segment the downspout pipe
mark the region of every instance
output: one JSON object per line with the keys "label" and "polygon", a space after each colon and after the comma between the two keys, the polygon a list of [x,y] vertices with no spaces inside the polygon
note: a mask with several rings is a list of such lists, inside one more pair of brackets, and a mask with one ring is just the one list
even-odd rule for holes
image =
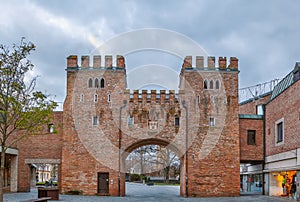
{"label": "downspout pipe", "polygon": [[121,184],[120,180],[121,174],[120,168],[121,170],[121,143],[122,135],[122,131],[121,126],[122,128],[122,124],[121,120],[122,122],[121,116],[122,118],[122,113],[123,107],[124,109],[127,105],[127,101],[125,99],[123,102],[124,105],[120,107],[119,116],[119,126],[118,143],[118,160],[119,158],[118,167],[118,194],[119,198],[121,195],[120,182]]}
{"label": "downspout pipe", "polygon": [[186,151],[185,156],[186,154],[185,164],[186,162],[185,166],[186,170],[186,178],[184,179],[186,179],[185,183],[186,181],[186,186],[185,197],[186,197],[190,196],[188,194],[188,105],[187,107],[186,103],[184,99],[182,102],[182,104],[185,110],[186,114],[186,138],[185,136],[186,142],[184,143],[186,143],[185,147]]}
{"label": "downspout pipe", "polygon": [[[263,132],[263,158],[262,169],[265,170],[266,153],[266,106],[267,105],[263,104]],[[265,182],[266,184],[265,179],[264,172],[262,172],[262,182],[263,180],[262,189],[262,195],[265,195]]]}

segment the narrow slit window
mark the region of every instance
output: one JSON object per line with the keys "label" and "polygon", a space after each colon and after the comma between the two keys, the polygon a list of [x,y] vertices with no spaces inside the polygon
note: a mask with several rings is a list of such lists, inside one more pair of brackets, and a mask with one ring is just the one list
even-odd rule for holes
{"label": "narrow slit window", "polygon": [[100,83],[100,88],[104,88],[105,86],[105,81],[102,77]]}
{"label": "narrow slit window", "polygon": [[174,119],[174,125],[177,127],[181,126],[180,125],[180,119],[177,115]]}
{"label": "narrow slit window", "polygon": [[204,89],[208,89],[208,84],[207,80],[204,80]]}
{"label": "narrow slit window", "polygon": [[129,117],[128,124],[128,126],[133,126],[134,122],[134,118],[131,114]]}
{"label": "narrow slit window", "polygon": [[96,93],[94,96],[94,102],[98,102],[98,95]]}
{"label": "narrow slit window", "polygon": [[111,102],[111,96],[112,95],[108,94],[108,102]]}
{"label": "narrow slit window", "polygon": [[88,81],[88,87],[91,88],[92,88],[93,84],[93,80],[90,78]]}
{"label": "narrow slit window", "polygon": [[212,89],[214,88],[214,81],[212,80],[211,79],[209,88]]}
{"label": "narrow slit window", "polygon": [[215,118],[214,117],[210,117],[209,122],[210,127],[211,126],[215,126]]}
{"label": "narrow slit window", "polygon": [[99,81],[96,77],[94,84],[96,84],[94,86],[96,87],[94,88],[99,88]]}
{"label": "narrow slit window", "polygon": [[94,116],[93,119],[93,125],[98,125],[98,116]]}
{"label": "narrow slit window", "polygon": [[218,89],[220,88],[220,83],[218,79],[216,82],[216,84],[215,88]]}

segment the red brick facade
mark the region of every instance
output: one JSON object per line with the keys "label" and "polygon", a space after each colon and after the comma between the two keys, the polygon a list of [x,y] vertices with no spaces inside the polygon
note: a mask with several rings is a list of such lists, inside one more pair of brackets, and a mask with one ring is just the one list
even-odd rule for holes
{"label": "red brick facade", "polygon": [[[280,94],[274,99],[269,102],[266,107],[266,146],[267,144],[266,156],[268,156],[295,149],[299,148],[300,142],[299,134],[300,128],[300,82],[299,80],[296,82]],[[284,121],[284,144],[280,144],[276,145],[275,138],[275,126],[276,122],[281,119],[285,120]]]}
{"label": "red brick facade", "polygon": [[[263,118],[240,118],[239,123],[240,146],[240,152],[241,156],[240,158],[241,162],[249,163],[250,162],[256,163],[259,162],[263,162],[264,158],[263,149]],[[249,130],[252,130],[256,132],[255,135],[255,143],[254,145],[250,145],[248,144],[247,135]]]}
{"label": "red brick facade", "polygon": [[257,97],[259,98],[249,100],[243,103],[239,104],[239,114],[257,114],[257,106],[259,105],[263,105],[267,103],[270,99],[271,95],[271,93],[268,93],[268,94],[261,96]]}
{"label": "red brick facade", "polygon": [[[89,69],[89,62],[82,62],[82,67],[78,68],[76,56],[69,56],[67,67],[67,95],[64,105],[64,128],[62,154],[62,165],[61,188],[63,193],[73,190],[79,190],[88,195],[98,194],[98,184],[97,173],[109,173],[109,185],[108,194],[114,196],[125,194],[124,170],[122,165],[126,156],[134,149],[145,144],[155,144],[166,145],[173,149],[181,157],[181,195],[196,196],[239,196],[239,153],[238,84],[237,58],[231,58],[229,66],[223,65],[218,68],[212,63],[206,68],[198,66],[191,68],[191,58],[186,58],[180,75],[181,83],[178,98],[172,90],[168,93],[162,91],[158,93],[152,90],[150,94],[135,91],[131,97],[126,88],[126,74],[124,58],[119,57],[116,63],[119,67],[112,67],[112,58],[105,56],[105,68],[94,67]],[[175,118],[179,119],[180,125],[175,126]],[[103,86],[96,83],[104,78]],[[134,120],[133,125],[129,124],[128,118]],[[117,180],[120,173],[120,188]],[[186,157],[186,147],[188,147],[188,152]],[[224,62],[225,58],[219,58]],[[94,61],[94,65],[99,63]]]}
{"label": "red brick facade", "polygon": [[[18,160],[18,191],[30,191],[30,182],[32,178],[35,179],[35,176],[31,176],[31,165],[35,163],[40,163],[50,160],[57,159],[61,159],[62,141],[62,118],[63,112],[54,112],[54,121],[53,123],[55,127],[56,133],[49,133],[47,126],[42,134],[22,139],[23,140],[19,141],[17,146],[19,151]],[[59,164],[58,171],[60,175],[60,166]]]}

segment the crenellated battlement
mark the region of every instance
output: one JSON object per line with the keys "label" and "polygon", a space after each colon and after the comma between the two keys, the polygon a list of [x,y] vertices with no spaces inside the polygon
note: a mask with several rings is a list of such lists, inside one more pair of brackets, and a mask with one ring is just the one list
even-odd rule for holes
{"label": "crenellated battlement", "polygon": [[205,60],[204,56],[196,56],[195,59],[195,66],[193,66],[193,57],[191,56],[186,56],[183,62],[182,66],[182,70],[187,69],[199,69],[218,70],[238,70],[238,60],[236,57],[232,57],[231,56],[227,67],[227,58],[225,57],[219,57],[218,62],[217,64],[216,62],[216,58],[213,56],[208,56],[205,64]]}
{"label": "crenellated battlement", "polygon": [[[67,57],[67,68],[102,68],[100,67],[109,68],[115,67],[118,68],[125,68],[125,59],[124,57],[120,55],[116,55],[115,58],[115,63],[113,63],[113,56],[111,55],[105,55],[104,58],[104,62],[102,66],[102,64],[101,57],[102,59],[101,55],[94,55],[91,63],[90,62],[90,56],[87,55],[81,56],[81,63],[79,63],[77,55],[69,55],[71,56]],[[92,67],[91,65],[89,64],[92,64]]]}
{"label": "crenellated battlement", "polygon": [[160,91],[154,90],[149,90],[151,91],[145,90],[136,90],[130,91],[129,89],[125,91],[125,96],[126,94],[129,98],[129,102],[138,103],[138,102],[145,103],[177,103],[178,101],[178,96],[180,92],[179,93],[175,93],[175,90],[158,90]]}

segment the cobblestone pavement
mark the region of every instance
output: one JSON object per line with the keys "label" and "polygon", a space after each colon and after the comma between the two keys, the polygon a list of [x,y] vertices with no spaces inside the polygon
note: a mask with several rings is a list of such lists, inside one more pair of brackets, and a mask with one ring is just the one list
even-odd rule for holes
{"label": "cobblestone pavement", "polygon": [[[279,202],[288,201],[293,202],[294,200],[287,198],[273,197],[258,195],[243,195],[239,197],[232,197],[198,198],[184,198],[179,196],[179,186],[148,186],[140,184],[126,183],[126,197],[112,197],[90,196],[83,196],[61,195],[59,197],[59,201],[82,202],[119,202],[135,202],[139,201],[148,202],[162,202],[166,201],[179,202],[184,201],[215,202],[248,202],[252,201],[259,202],[259,201],[266,202]],[[17,202],[37,198],[37,189],[33,189],[31,192],[25,193],[10,193],[4,194],[4,202]],[[55,202],[55,200],[52,201]]]}

